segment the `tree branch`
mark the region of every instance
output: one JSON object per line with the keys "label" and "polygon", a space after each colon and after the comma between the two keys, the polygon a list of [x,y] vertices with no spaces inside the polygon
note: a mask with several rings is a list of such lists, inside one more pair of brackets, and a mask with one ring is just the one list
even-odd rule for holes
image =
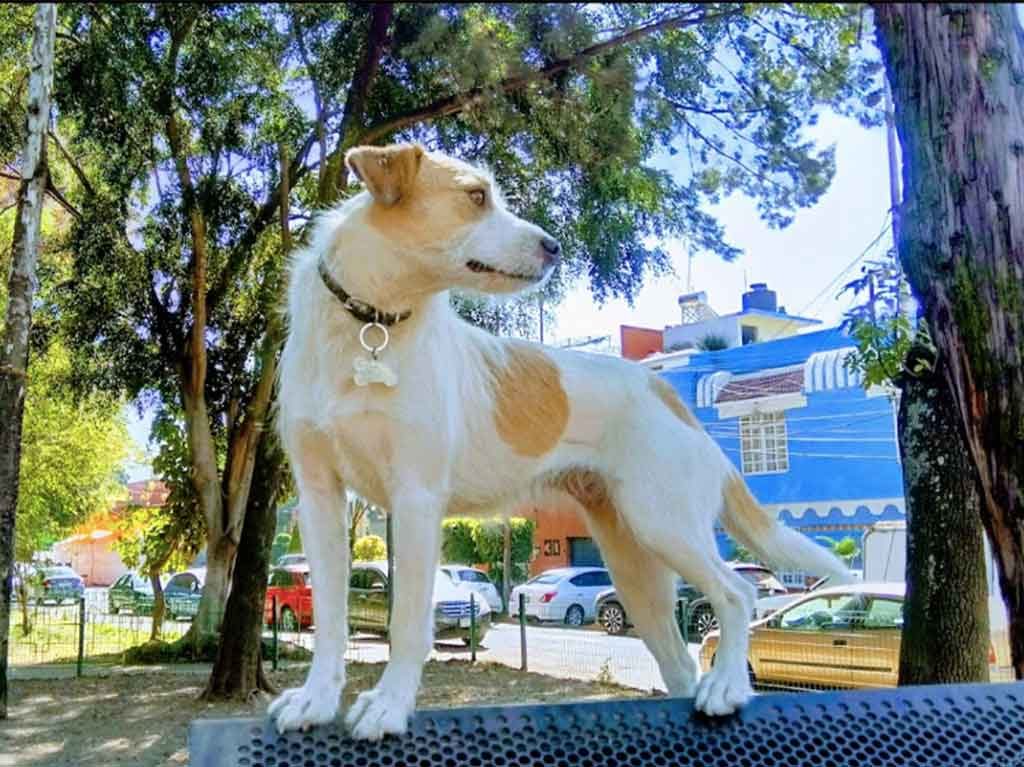
{"label": "tree branch", "polygon": [[[532,83],[547,80],[560,73],[575,68],[600,55],[616,48],[639,41],[658,32],[694,26],[742,14],[741,7],[726,11],[714,13],[702,13],[697,16],[687,15],[677,16],[646,25],[596,44],[527,74],[507,78],[497,85],[496,89],[503,93],[519,90]],[[430,104],[393,117],[369,128],[356,137],[360,142],[370,144],[389,134],[418,123],[458,113],[470,106],[483,100],[491,90],[480,87],[476,87],[465,92],[440,99]]]}
{"label": "tree branch", "polygon": [[82,186],[90,196],[94,195],[94,189],[80,165],[69,153],[60,140],[55,131],[50,131],[48,135],[57,147],[65,161],[69,164]]}
{"label": "tree branch", "polygon": [[380,60],[388,43],[388,29],[393,11],[391,3],[374,3],[371,7],[371,13],[364,56],[353,75],[348,91],[338,134],[339,140],[338,147],[322,166],[320,175],[321,181],[316,198],[321,205],[331,204],[337,198],[344,181],[343,156],[350,144],[349,137],[353,134],[352,127],[362,122],[369,92],[378,69]]}

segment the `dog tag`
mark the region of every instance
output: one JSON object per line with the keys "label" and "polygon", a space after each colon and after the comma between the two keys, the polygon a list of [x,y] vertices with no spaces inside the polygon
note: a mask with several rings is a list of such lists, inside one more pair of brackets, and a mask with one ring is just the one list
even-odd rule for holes
{"label": "dog tag", "polygon": [[359,386],[367,386],[372,384],[379,383],[389,387],[397,386],[397,375],[394,370],[378,359],[369,359],[358,357],[354,361],[354,382]]}

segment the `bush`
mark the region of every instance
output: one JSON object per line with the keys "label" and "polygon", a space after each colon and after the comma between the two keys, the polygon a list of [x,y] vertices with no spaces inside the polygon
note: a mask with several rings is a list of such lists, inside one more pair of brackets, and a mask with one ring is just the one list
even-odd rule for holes
{"label": "bush", "polygon": [[[501,583],[503,566],[504,530],[503,522],[497,520],[452,519],[444,521],[442,535],[442,557],[444,562],[486,566],[494,583]],[[534,523],[528,519],[514,518],[509,521],[511,528],[511,538],[512,582],[524,580],[528,564],[532,556]]]}
{"label": "bush", "polygon": [[353,548],[353,559],[356,561],[372,561],[385,559],[387,555],[385,542],[381,537],[374,535],[367,535],[357,539]]}

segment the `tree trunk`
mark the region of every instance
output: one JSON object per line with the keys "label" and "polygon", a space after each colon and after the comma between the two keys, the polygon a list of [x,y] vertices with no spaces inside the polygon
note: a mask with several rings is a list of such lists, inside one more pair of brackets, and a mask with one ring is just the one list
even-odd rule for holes
{"label": "tree trunk", "polygon": [[276,502],[287,468],[279,441],[271,431],[261,438],[257,458],[259,469],[250,492],[250,504],[246,511],[230,595],[227,602],[216,659],[203,695],[205,700],[247,699],[260,692],[275,692],[265,676],[262,665],[262,633],[266,590],[271,563],[270,556],[276,525]]}
{"label": "tree trunk", "polygon": [[907,519],[906,595],[899,675],[900,685],[988,681],[988,651],[990,642],[983,529],[979,513],[980,505],[976,476],[958,431],[956,412],[946,384],[940,373],[930,368],[919,377],[907,374],[902,377],[898,432],[903,463]]}
{"label": "tree trunk", "polygon": [[166,609],[166,604],[164,594],[160,577],[158,572],[151,572],[150,579],[154,595],[154,602],[151,620],[151,628],[150,641],[159,640],[162,634],[162,625],[165,617]]}
{"label": "tree trunk", "polygon": [[896,124],[902,149],[904,192],[898,253],[931,329],[972,464],[980,480],[982,518],[998,565],[1001,588],[1009,613],[1011,648],[1017,677],[1024,677],[1024,171],[1024,104],[1022,35],[1013,4],[875,4],[877,35],[894,95]]}
{"label": "tree trunk", "polygon": [[38,255],[41,217],[48,175],[46,151],[53,69],[56,11],[55,4],[37,4],[31,55],[27,118],[27,138],[24,152],[14,231],[6,323],[0,355],[0,579],[0,719],[6,719],[8,694],[7,683],[8,648],[14,554],[15,520],[18,498],[20,454],[32,303],[36,284],[35,269]]}

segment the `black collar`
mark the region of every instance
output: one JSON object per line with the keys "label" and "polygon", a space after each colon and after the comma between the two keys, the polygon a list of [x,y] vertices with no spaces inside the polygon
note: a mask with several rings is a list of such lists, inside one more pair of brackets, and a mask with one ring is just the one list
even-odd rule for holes
{"label": "black collar", "polygon": [[372,305],[348,294],[330,273],[324,259],[320,258],[318,262],[318,270],[325,287],[338,298],[344,308],[356,319],[363,323],[374,323],[389,327],[407,319],[411,316],[411,309],[400,313],[382,312]]}

